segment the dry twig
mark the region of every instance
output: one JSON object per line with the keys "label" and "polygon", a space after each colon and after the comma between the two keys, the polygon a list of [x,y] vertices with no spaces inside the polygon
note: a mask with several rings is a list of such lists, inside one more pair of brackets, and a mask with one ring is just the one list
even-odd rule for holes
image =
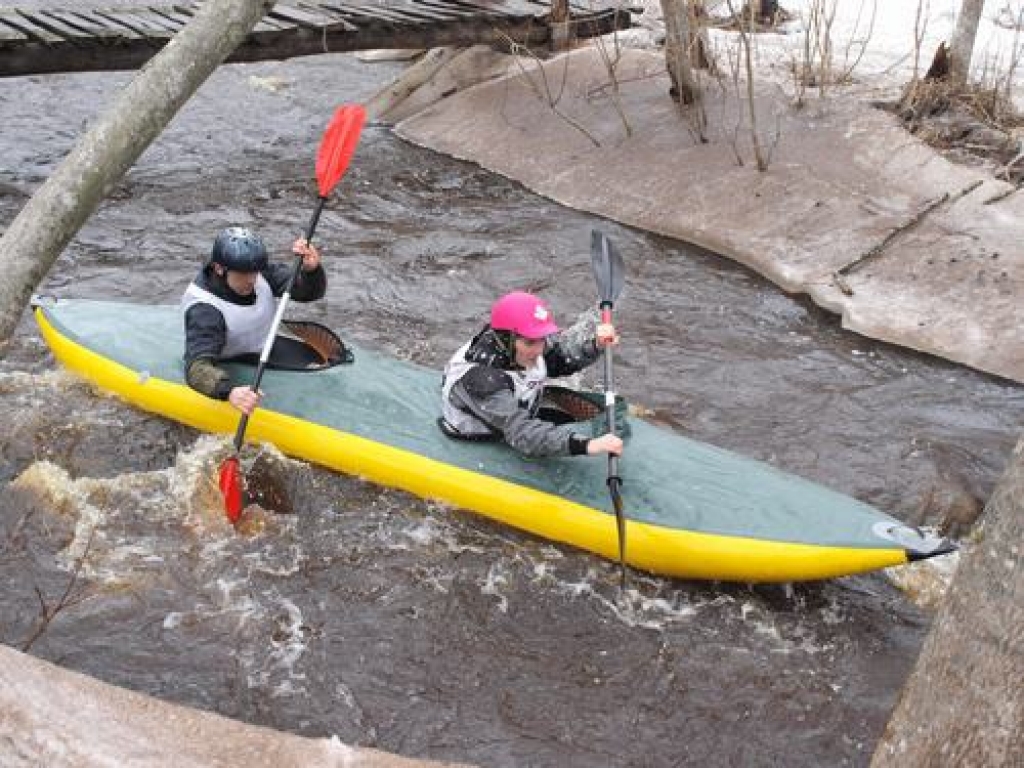
{"label": "dry twig", "polygon": [[[563,57],[564,61],[563,73],[557,94],[553,93],[543,61],[529,48],[503,33],[499,32],[514,56],[517,67],[531,89],[540,100],[545,102],[554,114],[583,135],[596,147],[602,146],[599,140],[594,136],[579,122],[559,109],[558,105],[561,99],[567,80],[567,72],[569,60],[568,56]],[[536,71],[539,75],[539,79],[535,79],[521,61],[522,57],[531,58],[536,65]]]}
{"label": "dry twig", "polygon": [[48,605],[45,598],[37,586],[35,590],[40,603],[40,614],[34,630],[21,642],[20,650],[27,653],[32,646],[45,632],[54,618],[65,609],[80,603],[88,597],[88,592],[84,590],[76,593],[75,589],[84,563],[89,554],[95,533],[95,528],[91,528],[83,553],[76,560],[71,574],[63,592],[55,605]]}

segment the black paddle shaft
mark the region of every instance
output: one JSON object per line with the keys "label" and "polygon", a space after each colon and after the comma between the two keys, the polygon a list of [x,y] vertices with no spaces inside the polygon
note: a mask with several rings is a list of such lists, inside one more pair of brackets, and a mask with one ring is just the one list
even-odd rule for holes
{"label": "black paddle shaft", "polygon": [[[621,291],[624,283],[624,265],[621,257],[609,239],[598,230],[593,229],[591,243],[592,266],[600,297],[601,323],[611,324],[613,306]],[[619,472],[619,457],[609,452],[607,483],[612,500],[616,518],[621,582],[620,586],[624,588],[626,580],[626,521],[620,489],[622,482]],[[617,429],[615,413],[616,399],[614,388],[612,353],[611,346],[606,346],[604,350],[604,374],[606,410],[609,434],[617,434]]]}
{"label": "black paddle shaft", "polygon": [[[258,392],[264,374],[283,314],[290,299],[291,292],[302,266],[303,256],[297,255],[285,286],[282,295],[271,329],[262,351],[253,382],[250,387],[253,392]],[[306,229],[305,240],[310,243],[325,205],[327,197],[320,195],[316,206]],[[249,414],[242,414],[236,432],[234,440],[234,448],[236,453],[241,450],[249,419]]]}
{"label": "black paddle shaft", "polygon": [[[608,453],[608,472],[606,481],[611,496],[616,518],[620,568],[620,583],[625,586],[626,525],[621,493],[622,480],[619,474],[619,457],[612,453]],[[616,396],[614,390],[613,365],[611,347],[606,347],[604,351],[604,366],[606,413],[609,434],[617,435],[616,412]],[[612,324],[612,305],[608,303],[601,303],[602,323]]]}

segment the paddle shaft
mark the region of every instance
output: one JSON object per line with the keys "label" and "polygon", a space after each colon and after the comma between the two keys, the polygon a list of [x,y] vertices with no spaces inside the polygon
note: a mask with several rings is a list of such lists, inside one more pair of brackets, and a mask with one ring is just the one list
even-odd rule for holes
{"label": "paddle shaft", "polygon": [[[605,387],[605,402],[609,434],[617,434],[617,427],[615,409],[616,396],[614,391],[613,376],[613,361],[610,347],[605,347],[603,356]],[[609,469],[609,482],[613,477],[618,481],[618,456],[609,453],[608,457]],[[601,323],[606,324],[612,324],[612,313],[610,305],[602,304],[601,309]]]}
{"label": "paddle shaft", "polygon": [[[251,386],[252,391],[258,392],[260,384],[276,339],[277,333],[290,299],[292,288],[302,267],[303,259],[302,255],[297,255],[277,308],[271,327],[262,349],[255,377]],[[306,242],[310,243],[327,199],[321,194],[306,230],[305,237]],[[234,448],[236,453],[241,450],[249,419],[249,414],[242,414],[236,432],[234,440]]]}
{"label": "paddle shaft", "polygon": [[[621,257],[611,241],[599,230],[593,229],[591,239],[591,256],[593,271],[597,283],[602,324],[611,325],[613,306],[623,287],[624,279],[624,265]],[[609,452],[607,484],[616,516],[621,581],[620,588],[624,590],[626,582],[626,521],[620,489],[622,482],[619,472],[618,456]],[[611,346],[607,345],[604,350],[605,400],[609,433],[617,434],[615,413],[616,399],[614,388],[612,353]]]}
{"label": "paddle shaft", "polygon": [[[625,518],[620,490],[622,481],[619,475],[619,456],[609,452],[607,483],[615,511],[618,537],[619,558],[621,573],[621,583],[625,585],[625,568],[626,534]],[[617,429],[615,408],[616,404],[616,395],[614,391],[613,362],[611,346],[605,346],[604,355],[605,400],[609,434],[617,434]],[[600,306],[601,312],[601,323],[612,325],[612,302],[603,301]]]}

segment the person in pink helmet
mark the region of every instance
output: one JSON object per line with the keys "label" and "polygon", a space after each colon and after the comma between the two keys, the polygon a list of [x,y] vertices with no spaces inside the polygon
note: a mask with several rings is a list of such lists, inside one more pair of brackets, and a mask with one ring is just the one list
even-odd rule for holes
{"label": "person in pink helmet", "polygon": [[575,424],[556,424],[539,417],[538,412],[544,387],[549,378],[571,375],[595,362],[604,348],[618,342],[616,331],[611,324],[599,324],[593,336],[571,333],[560,333],[546,304],[535,295],[515,291],[499,298],[491,309],[490,322],[452,356],[445,369],[442,385],[442,417],[438,423],[447,436],[472,440],[502,440],[526,456],[551,456],[621,454],[623,440],[611,433],[597,437],[581,434]]}

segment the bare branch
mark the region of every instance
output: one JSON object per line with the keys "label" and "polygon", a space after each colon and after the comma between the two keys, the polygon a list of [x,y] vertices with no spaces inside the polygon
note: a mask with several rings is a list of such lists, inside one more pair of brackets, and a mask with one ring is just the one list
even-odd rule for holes
{"label": "bare branch", "polygon": [[[761,146],[758,134],[751,44],[749,36],[755,22],[755,10],[753,4],[749,4],[748,22],[749,28],[740,23],[738,28],[746,74],[746,92],[747,102],[750,119],[750,132],[753,150],[757,169],[762,172],[766,170],[768,166]],[[732,0],[727,0],[727,4],[731,13],[735,16]]]}
{"label": "bare branch", "polygon": [[625,113],[621,98],[620,85],[616,72],[616,68],[621,56],[621,52],[618,47],[616,34],[614,56],[610,55],[602,38],[597,38],[596,47],[601,57],[609,76],[609,84],[611,88],[613,103],[622,123],[627,136],[632,136],[632,127]]}
{"label": "bare branch", "polygon": [[48,605],[44,596],[37,586],[35,590],[40,603],[40,616],[33,630],[22,642],[20,650],[27,653],[32,646],[45,632],[54,618],[62,611],[79,603],[86,599],[89,595],[87,590],[75,592],[82,569],[91,549],[95,534],[95,526],[90,531],[82,554],[76,559],[70,576],[63,592],[55,605]]}
{"label": "bare branch", "polygon": [[[583,135],[596,147],[602,146],[599,140],[594,136],[578,121],[558,109],[558,104],[566,86],[569,57],[564,57],[564,65],[563,74],[557,95],[553,94],[543,61],[526,46],[516,41],[507,35],[499,32],[513,54],[517,67],[536,96],[547,104],[554,114]],[[536,71],[539,75],[539,79],[535,79],[531,73],[523,64],[522,60],[524,56],[533,60],[536,65]]]}

